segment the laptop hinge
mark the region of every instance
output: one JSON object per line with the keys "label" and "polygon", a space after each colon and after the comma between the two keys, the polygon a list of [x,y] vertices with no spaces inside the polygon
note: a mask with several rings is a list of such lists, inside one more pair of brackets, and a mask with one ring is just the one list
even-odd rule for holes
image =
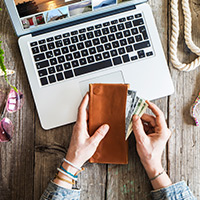
{"label": "laptop hinge", "polygon": [[131,10],[136,9],[136,6],[134,5],[130,5],[132,6],[126,6],[128,7],[121,8],[114,10],[111,12],[110,11],[108,12],[103,13],[92,16],[85,18],[73,21],[68,22],[60,25],[42,30],[34,32],[32,34],[33,37],[36,36],[60,29],[69,27],[75,25],[90,21],[97,19],[98,19],[109,16],[123,12]]}

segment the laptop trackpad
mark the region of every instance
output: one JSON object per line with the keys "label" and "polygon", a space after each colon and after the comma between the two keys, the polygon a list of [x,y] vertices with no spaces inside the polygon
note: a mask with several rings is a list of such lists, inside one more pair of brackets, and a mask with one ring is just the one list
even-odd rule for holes
{"label": "laptop trackpad", "polygon": [[125,83],[123,73],[120,71],[118,71],[116,72],[104,75],[90,79],[89,79],[79,82],[82,96],[84,96],[89,90],[89,84],[94,83]]}

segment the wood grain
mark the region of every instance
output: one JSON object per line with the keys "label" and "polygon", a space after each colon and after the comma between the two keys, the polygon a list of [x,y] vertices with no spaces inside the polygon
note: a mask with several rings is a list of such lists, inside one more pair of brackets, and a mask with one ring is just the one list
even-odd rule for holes
{"label": "wood grain", "polygon": [[[22,109],[16,113],[12,114],[6,114],[13,122],[15,126],[15,133],[11,142],[7,143],[0,143],[0,200],[38,200],[48,183],[54,176],[56,169],[60,164],[68,148],[73,126],[72,124],[48,131],[44,131],[41,127],[34,104],[31,92],[20,54],[15,33],[4,5],[3,0],[0,0],[0,7],[4,9],[0,14],[0,40],[4,40],[2,46],[5,51],[5,63],[7,67],[16,70],[16,74],[9,78],[12,84],[16,85],[25,95],[25,103]],[[191,105],[195,99],[200,89],[200,73],[199,69],[188,73],[179,72],[170,65],[173,80],[175,87],[175,93],[171,96],[154,101],[164,112],[170,127],[173,133],[165,152],[163,156],[163,163],[174,183],[184,179],[199,200],[200,198],[200,141],[200,130],[195,125],[189,114]],[[132,134],[129,140],[129,165],[105,165],[85,163],[86,170],[82,172],[79,178],[79,185],[82,189],[81,196],[81,200],[129,200],[150,199],[149,193],[151,189],[150,183],[136,153],[134,136]],[[169,60],[168,53],[169,47],[170,31],[169,0],[160,1],[152,0],[149,2],[152,8],[161,40],[167,60]],[[191,5],[193,20],[193,38],[195,43],[200,47],[200,28],[199,24],[200,6],[198,0],[192,0]],[[179,41],[179,58],[184,62],[188,62],[194,59],[195,55],[190,52],[184,43],[182,31],[183,23],[182,13],[180,13],[181,34]],[[2,109],[9,87],[1,76],[0,81],[0,109]]]}

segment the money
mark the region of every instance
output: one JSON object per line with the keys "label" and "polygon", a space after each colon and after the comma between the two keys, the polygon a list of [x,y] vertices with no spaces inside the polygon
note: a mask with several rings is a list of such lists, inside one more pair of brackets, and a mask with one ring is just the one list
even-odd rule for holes
{"label": "money", "polygon": [[[136,95],[136,91],[133,91],[129,90],[128,93],[127,100],[126,113],[126,117],[125,134],[125,139],[126,141],[132,132],[132,116],[135,114],[139,116],[140,118],[143,115],[146,110],[148,106],[144,99],[142,99],[137,96]],[[135,94],[134,95],[134,96],[131,95]]]}

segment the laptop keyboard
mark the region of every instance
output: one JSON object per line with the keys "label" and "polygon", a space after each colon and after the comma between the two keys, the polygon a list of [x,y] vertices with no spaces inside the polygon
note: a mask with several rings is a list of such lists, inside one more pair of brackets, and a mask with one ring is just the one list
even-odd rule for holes
{"label": "laptop keyboard", "polygon": [[153,49],[148,35],[147,30],[142,13],[137,14],[98,24],[70,32],[42,39],[30,43],[30,45],[40,81],[42,86],[69,79],[99,70],[111,67],[119,66],[124,63],[134,62],[154,55]]}

